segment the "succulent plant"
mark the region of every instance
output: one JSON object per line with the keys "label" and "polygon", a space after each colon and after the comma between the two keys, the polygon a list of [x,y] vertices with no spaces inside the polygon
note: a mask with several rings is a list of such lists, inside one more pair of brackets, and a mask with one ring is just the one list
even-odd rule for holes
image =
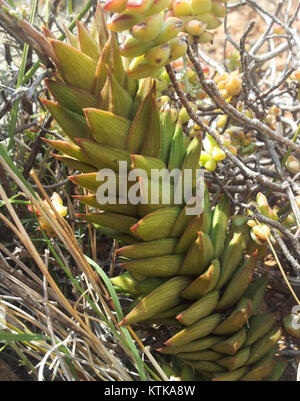
{"label": "succulent plant", "polygon": [[162,66],[181,57],[186,53],[188,36],[192,37],[197,36],[197,40],[201,43],[213,41],[213,34],[208,30],[213,30],[222,24],[220,18],[224,17],[226,13],[225,0],[121,0],[109,0],[104,4],[104,9],[113,13],[107,25],[109,29],[115,32],[130,31],[120,49],[121,55],[131,59],[127,72],[133,78],[144,78],[152,75],[159,71]]}
{"label": "succulent plant", "polygon": [[298,339],[300,339],[300,316],[296,312],[294,313],[289,314],[283,317],[283,324],[285,329],[289,334]]}
{"label": "succulent plant", "polygon": [[236,70],[230,73],[228,73],[219,74],[215,77],[215,81],[219,90],[220,90],[222,95],[225,99],[229,99],[230,97],[238,95],[242,90],[242,80],[241,78],[238,70]]}
{"label": "succulent plant", "polygon": [[[61,198],[57,192],[54,192],[51,197],[50,199],[51,205],[52,203],[52,208],[50,206],[46,200],[43,201],[44,206],[48,211],[50,214],[54,215],[54,211],[52,210],[53,207],[57,213],[62,217],[64,217],[68,214],[67,207],[63,206],[63,202]],[[45,231],[47,235],[51,236],[55,236],[55,231],[54,233],[53,229],[49,223],[44,216],[40,215],[38,211],[30,205],[29,204],[28,209],[29,211],[37,214],[37,218],[39,226],[39,230],[40,229]]]}
{"label": "succulent plant", "polygon": [[295,81],[297,89],[297,97],[299,101],[300,99],[300,91],[299,87],[300,77],[300,68],[297,69],[297,70],[293,72],[289,78],[291,81]]}
{"label": "succulent plant", "polygon": [[[128,325],[143,322],[175,325],[178,329],[158,350],[162,356],[173,355],[182,367],[181,378],[187,378],[196,373],[207,380],[261,380],[272,374],[276,344],[282,334],[273,315],[256,313],[267,285],[266,276],[253,280],[257,259],[257,249],[248,247],[251,242],[247,216],[232,216],[232,206],[226,195],[221,195],[215,207],[211,207],[208,189],[205,185],[202,211],[195,215],[186,213],[192,206],[185,201],[177,202],[172,197],[167,203],[161,198],[156,202],[125,203],[120,196],[121,187],[128,184],[128,193],[133,190],[142,201],[150,192],[142,176],[130,182],[126,174],[137,168],[150,173],[154,169],[179,170],[190,169],[195,174],[198,169],[202,143],[200,133],[185,145],[181,124],[176,123],[169,110],[159,111],[155,98],[155,80],[149,78],[137,81],[126,74],[118,48],[115,33],[108,31],[104,24],[102,8],[98,7],[92,32],[78,22],[78,37],[68,35],[70,44],[57,41],[47,32],[55,56],[56,74],[45,82],[56,101],[42,100],[65,134],[66,140],[46,140],[48,144],[61,153],[54,156],[81,173],[69,177],[73,182],[86,190],[86,194],[74,197],[91,208],[92,212],[76,215],[108,235],[119,239],[122,247],[115,251],[125,272],[111,280],[119,291],[129,294],[134,301],[120,325]],[[103,170],[116,172],[117,198],[115,203],[100,204],[96,193],[105,180],[97,172]],[[130,14],[123,8],[134,2],[111,0],[109,11],[117,11],[139,21],[137,13]],[[156,184],[157,193],[162,187],[162,180],[151,177],[150,182]],[[119,175],[121,162],[126,162],[127,169],[124,175]],[[192,181],[194,191],[196,181]]]}

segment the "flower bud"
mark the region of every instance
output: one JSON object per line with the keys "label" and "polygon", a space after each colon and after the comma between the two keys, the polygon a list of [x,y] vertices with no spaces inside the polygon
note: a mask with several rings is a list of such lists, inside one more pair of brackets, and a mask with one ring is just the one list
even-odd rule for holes
{"label": "flower bud", "polygon": [[267,225],[263,224],[259,224],[261,225],[257,225],[252,228],[253,233],[261,240],[264,241],[266,241],[268,237],[269,238],[271,233],[270,229]]}
{"label": "flower bud", "polygon": [[217,162],[215,160],[211,159],[212,160],[207,161],[204,166],[207,171],[211,171],[211,172],[215,171],[215,170],[217,166]]}
{"label": "flower bud", "polygon": [[194,19],[187,22],[186,21],[185,28],[186,32],[194,36],[198,36],[204,32],[207,25],[204,23],[200,21]]}
{"label": "flower bud", "polygon": [[145,54],[145,57],[149,64],[156,66],[162,66],[167,63],[167,62],[169,58],[171,49],[170,48],[169,44],[163,44],[159,45],[152,48]]}
{"label": "flower bud", "polygon": [[163,43],[177,36],[181,29],[183,25],[183,23],[181,19],[174,17],[169,17],[164,23],[162,28],[159,34],[155,39],[156,43]]}
{"label": "flower bud", "polygon": [[109,0],[105,3],[104,8],[105,10],[109,12],[115,13],[119,13],[124,12],[127,6],[127,0]]}
{"label": "flower bud", "polygon": [[138,40],[143,41],[151,41],[155,39],[158,35],[160,32],[163,25],[163,18],[161,14],[156,14],[147,18],[143,21],[131,27],[130,32],[132,36]]}
{"label": "flower bud", "polygon": [[238,95],[241,91],[242,87],[242,80],[238,77],[233,76],[229,77],[225,85],[225,89],[229,95],[230,96],[234,96]]}
{"label": "flower bud", "polygon": [[126,10],[126,11],[120,14],[113,14],[111,18],[107,21],[107,26],[111,31],[116,32],[121,32],[130,28],[134,25],[139,22],[139,17],[130,13]]}
{"label": "flower bud", "polygon": [[206,13],[210,11],[211,11],[212,5],[212,1],[210,0],[191,0],[191,6],[193,11],[195,15]]}
{"label": "flower bud", "polygon": [[144,15],[147,10],[152,6],[153,2],[153,0],[128,0],[127,3],[127,8],[132,14],[137,15]]}
{"label": "flower bud", "polygon": [[213,42],[214,36],[211,32],[204,31],[204,32],[199,35],[198,39],[198,43],[204,43]]}
{"label": "flower bud", "polygon": [[142,55],[147,51],[153,46],[153,42],[147,41],[149,42],[143,42],[139,40],[138,40],[132,36],[128,36],[125,41],[120,47],[120,52],[121,56],[126,57],[137,57]]}
{"label": "flower bud", "polygon": [[224,160],[226,157],[226,155],[224,151],[222,150],[217,146],[215,147],[214,147],[212,151],[212,155],[215,161],[219,162],[220,161]]}
{"label": "flower bud", "polygon": [[144,55],[143,55],[133,59],[128,68],[127,73],[129,77],[137,79],[142,79],[157,73],[159,71],[160,67],[161,66],[155,66],[150,64],[147,60]]}
{"label": "flower bud", "polygon": [[296,174],[300,172],[300,163],[298,159],[291,155],[287,158],[285,165],[288,171],[292,173],[292,174]]}
{"label": "flower bud", "polygon": [[176,17],[181,16],[188,16],[193,14],[193,12],[190,1],[186,0],[175,0],[174,4],[173,5],[173,12]]}
{"label": "flower bud", "polygon": [[187,44],[184,38],[178,37],[177,38],[171,39],[169,42],[170,47],[171,49],[170,53],[169,62],[174,61],[181,57],[185,55],[187,50]]}

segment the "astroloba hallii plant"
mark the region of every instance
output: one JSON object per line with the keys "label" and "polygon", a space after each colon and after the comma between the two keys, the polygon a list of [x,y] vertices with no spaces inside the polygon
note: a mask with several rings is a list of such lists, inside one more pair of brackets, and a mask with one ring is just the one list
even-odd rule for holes
{"label": "astroloba hallii plant", "polygon": [[[224,5],[222,1],[110,0],[103,6],[107,11],[116,13],[107,22],[105,13],[99,5],[91,30],[77,21],[77,36],[66,30],[68,43],[59,42],[45,27],[44,32],[49,41],[55,70],[52,78],[45,81],[55,101],[43,99],[44,104],[65,134],[65,140],[44,140],[59,153],[52,155],[80,173],[69,177],[75,184],[85,189],[86,194],[74,196],[77,200],[89,206],[92,212],[76,215],[119,241],[123,245],[115,252],[125,272],[110,280],[119,291],[131,295],[133,303],[120,325],[130,325],[140,323],[167,325],[178,330],[157,349],[163,358],[173,356],[182,370],[180,376],[186,380],[197,377],[206,380],[261,380],[278,377],[280,368],[274,356],[281,333],[274,313],[259,314],[258,309],[267,286],[266,276],[254,280],[254,272],[259,256],[259,245],[252,240],[247,216],[235,215],[233,206],[226,194],[220,194],[217,204],[212,208],[208,187],[198,175],[202,144],[201,132],[197,133],[190,142],[186,142],[180,121],[176,122],[168,111],[159,111],[156,102],[155,79],[151,76],[168,61],[173,60],[171,40],[180,40],[180,30],[201,37],[216,19],[223,16]],[[154,169],[166,174],[175,170],[183,176],[183,184],[189,183],[191,189],[190,198],[185,198],[183,187],[175,180],[166,181],[163,177],[153,175]],[[120,48],[116,32],[130,29],[130,34]],[[184,21],[175,28],[171,23],[163,22],[166,17],[169,22],[177,18]],[[165,188],[172,194],[167,202],[162,193]],[[101,186],[106,203],[102,202],[97,194]],[[150,64],[153,56],[155,61],[157,54],[161,54],[161,62]],[[108,184],[108,177],[113,177],[115,192]],[[134,192],[138,202],[127,201]],[[198,213],[193,212],[200,198],[201,204]],[[138,54],[132,51],[134,42],[139,50]],[[141,173],[130,179],[130,173],[137,171]],[[192,172],[189,180],[184,174],[185,170]],[[158,200],[152,201],[152,195],[159,193]],[[128,60],[122,56],[132,58],[128,69]],[[147,29],[154,35],[149,39]],[[203,190],[198,192],[200,180]]]}

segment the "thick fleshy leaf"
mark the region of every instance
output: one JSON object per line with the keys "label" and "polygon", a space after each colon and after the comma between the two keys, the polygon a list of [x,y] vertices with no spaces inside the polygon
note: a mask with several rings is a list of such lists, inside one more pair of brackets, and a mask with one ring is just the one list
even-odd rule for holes
{"label": "thick fleshy leaf", "polygon": [[131,163],[131,158],[129,152],[112,147],[104,145],[97,144],[96,142],[86,139],[78,139],[77,142],[89,160],[91,164],[100,169],[106,168],[111,169],[118,172],[119,166],[119,161],[126,161],[128,169]]}
{"label": "thick fleshy leaf", "polygon": [[186,212],[186,210],[188,206],[186,205],[182,210],[171,231],[172,237],[180,237],[180,235],[184,232],[188,225],[194,217],[193,215],[188,215]]}
{"label": "thick fleshy leaf", "polygon": [[209,336],[198,340],[192,341],[187,344],[181,346],[163,347],[156,350],[164,354],[177,354],[183,352],[198,352],[206,350],[210,348],[215,344],[220,341],[222,337],[216,336]]}
{"label": "thick fleshy leaf", "polygon": [[124,117],[114,114],[110,112],[93,108],[88,108],[83,110],[84,111],[91,131],[96,141],[102,144],[122,149],[124,149],[125,145],[126,138],[130,127],[130,121]]}
{"label": "thick fleshy leaf", "polygon": [[162,140],[161,159],[166,163],[168,163],[168,160],[172,141],[176,126],[171,114],[171,109],[168,107],[161,112],[160,117],[161,122]]}
{"label": "thick fleshy leaf", "polygon": [[73,47],[79,49],[79,42],[77,36],[72,33],[64,24],[63,26],[65,33],[67,41],[68,44]]}
{"label": "thick fleshy leaf", "polygon": [[151,90],[143,100],[138,108],[134,118],[127,138],[126,145],[126,149],[130,151],[131,153],[135,154],[139,153],[146,135],[146,132],[148,128],[149,118],[151,111],[152,104],[151,99],[152,93],[151,95]]}
{"label": "thick fleshy leaf", "polygon": [[109,32],[106,26],[106,19],[108,15],[103,8],[100,2],[98,2],[91,29],[92,34],[99,44],[100,50],[102,50],[109,37]]}
{"label": "thick fleshy leaf", "polygon": [[79,114],[83,114],[82,108],[92,108],[97,106],[97,98],[90,93],[78,88],[68,85],[59,83],[55,81],[51,80],[45,80],[46,85],[51,93],[55,98],[60,105],[70,110]]}
{"label": "thick fleshy leaf", "polygon": [[220,322],[222,317],[221,314],[212,314],[202,319],[190,326],[177,333],[172,337],[164,343],[167,347],[179,346],[187,344],[195,340],[208,336],[215,328]]}
{"label": "thick fleshy leaf", "polygon": [[[102,50],[98,61],[95,79],[94,88],[94,93],[97,94],[101,92],[103,88],[107,78],[107,68],[109,67],[110,72],[112,73],[123,89],[127,78],[126,75],[122,59],[119,53],[119,46],[116,38],[114,33],[110,32],[109,37]],[[129,94],[126,90],[127,95]]]}
{"label": "thick fleshy leaf", "polygon": [[226,335],[235,333],[241,329],[245,324],[249,318],[252,312],[252,307],[250,299],[242,298],[230,315],[218,326],[216,328],[213,333],[219,335]]}
{"label": "thick fleshy leaf", "polygon": [[75,113],[65,108],[54,102],[44,99],[42,101],[52,115],[65,133],[73,142],[77,138],[89,138],[89,132],[87,123],[84,117],[77,113]]}
{"label": "thick fleshy leaf", "polygon": [[108,212],[102,212],[98,213],[79,214],[75,216],[85,220],[91,224],[95,224],[110,228],[119,232],[129,234],[130,232],[130,227],[135,224],[139,220],[131,216],[128,216],[120,214]]}
{"label": "thick fleshy leaf", "polygon": [[122,320],[121,325],[134,323],[148,319],[156,316],[156,315],[177,305],[180,303],[180,298],[178,295],[189,283],[189,279],[185,277],[181,277],[177,276],[167,281],[158,287],[145,297],[141,300],[129,314]]}
{"label": "thick fleshy leaf", "polygon": [[155,84],[153,87],[153,91],[149,99],[150,103],[150,113],[147,127],[141,149],[141,154],[147,156],[156,157],[160,157],[162,142],[162,138],[161,127],[160,123],[159,112],[156,105],[155,92]]}
{"label": "thick fleshy leaf", "polygon": [[140,216],[142,217],[154,211],[162,208],[166,208],[174,206],[174,186],[171,179],[169,180],[157,179],[149,180],[145,177],[140,177],[139,181],[140,187],[140,195],[141,199],[140,210]]}
{"label": "thick fleshy leaf", "polygon": [[109,87],[109,109],[111,112],[124,117],[129,117],[133,103],[133,101],[131,97],[128,93],[119,83],[115,75],[110,70],[107,66],[107,75]]}
{"label": "thick fleshy leaf", "polygon": [[[136,94],[134,98],[134,102],[132,110],[131,118],[133,119],[135,116],[140,106],[144,100],[149,94],[153,88],[154,82],[153,78],[148,78],[140,80],[139,81],[135,80],[134,81],[138,83],[138,86]],[[125,59],[125,63],[126,61],[128,59]]]}
{"label": "thick fleshy leaf", "polygon": [[76,86],[87,91],[91,91],[93,87],[97,64],[95,60],[76,49],[67,44],[60,41],[55,40],[51,40],[51,44],[56,55],[59,60],[59,68],[62,75],[66,82],[71,85]]}
{"label": "thick fleshy leaf", "polygon": [[98,173],[94,172],[96,173],[81,174],[70,176],[69,177],[70,180],[75,184],[79,186],[89,190],[95,192],[101,183],[101,181],[97,181],[97,175]]}
{"label": "thick fleshy leaf", "polygon": [[166,165],[165,164],[161,159],[157,158],[140,155],[132,154],[134,155],[131,155],[132,160],[132,164],[135,169],[142,169],[146,172],[149,179],[154,179],[154,175],[152,178],[151,175],[152,170],[162,170],[166,169]]}
{"label": "thick fleshy leaf", "polygon": [[246,330],[245,325],[243,328],[234,334],[234,335],[223,340],[222,339],[218,342],[212,346],[212,349],[218,352],[220,352],[227,355],[233,355],[244,345],[246,338]]}
{"label": "thick fleshy leaf", "polygon": [[177,240],[174,238],[168,238],[164,239],[139,243],[132,245],[120,248],[114,252],[119,256],[126,257],[132,259],[136,259],[151,258],[149,257],[168,255],[173,253]]}
{"label": "thick fleshy leaf", "polygon": [[197,240],[193,242],[193,243],[189,249],[183,263],[180,268],[178,274],[186,275],[198,275],[202,273],[208,266],[214,255],[214,250],[209,236],[205,233],[199,231]]}
{"label": "thick fleshy leaf", "polygon": [[172,227],[181,210],[181,209],[177,207],[169,208],[160,209],[151,213],[147,215],[142,219],[137,222],[131,229],[131,231],[136,237],[145,241],[155,240],[168,237]]}
{"label": "thick fleshy leaf", "polygon": [[61,140],[48,140],[44,138],[41,139],[52,147],[70,157],[77,159],[77,160],[88,164],[89,162],[87,158],[85,156],[80,148],[72,142],[65,141]]}
{"label": "thick fleshy leaf", "polygon": [[79,45],[80,43],[80,49],[83,53],[97,61],[99,57],[99,47],[96,41],[91,34],[87,28],[81,22],[77,20],[76,22],[78,35]]}
{"label": "thick fleshy leaf", "polygon": [[101,52],[100,56],[98,60],[93,88],[93,93],[96,95],[100,94],[102,91],[107,79],[107,67],[105,66],[109,65],[110,51],[110,41],[108,40],[105,44]]}
{"label": "thick fleshy leaf", "polygon": [[74,169],[83,173],[89,173],[97,171],[97,169],[87,163],[81,162],[68,156],[64,156],[55,154],[52,153],[51,155],[59,160],[68,166]]}
{"label": "thick fleshy leaf", "polygon": [[192,282],[189,287],[186,288],[181,294],[182,297],[186,299],[191,299],[196,300],[202,297],[214,289],[220,276],[220,272],[221,268],[220,263],[218,259],[214,259],[206,271]]}
{"label": "thick fleshy leaf", "polygon": [[228,309],[234,305],[242,297],[249,285],[252,279],[254,270],[256,266],[256,258],[253,256],[246,258],[244,262],[237,270],[233,275],[226,287],[222,296],[217,306],[216,310],[221,311]]}
{"label": "thick fleshy leaf", "polygon": [[183,260],[183,255],[164,255],[166,256],[161,256],[150,258],[134,260],[120,264],[129,271],[135,273],[141,274],[145,276],[156,277],[171,277],[176,275],[180,265]]}
{"label": "thick fleshy leaf", "polygon": [[168,161],[168,168],[171,170],[177,168],[181,168],[185,155],[184,143],[183,138],[184,140],[184,135],[181,122],[179,120],[176,125],[176,128],[170,146],[170,151]]}
{"label": "thick fleshy leaf", "polygon": [[187,326],[195,323],[202,318],[207,316],[213,312],[215,307],[217,304],[219,297],[219,290],[214,290],[205,296],[201,298],[195,302],[182,312],[176,317],[181,323]]}
{"label": "thick fleshy leaf", "polygon": [[[111,56],[111,64],[108,66],[110,67],[112,72],[123,89],[124,85],[126,77],[126,73],[124,67],[122,58],[120,54],[119,48],[119,44],[117,39],[116,34],[111,32],[110,42],[111,44],[110,48]],[[128,93],[127,90],[126,93]]]}
{"label": "thick fleshy leaf", "polygon": [[[70,176],[69,179],[77,185],[87,189],[93,192],[97,192],[98,189],[100,185],[105,184],[107,181],[107,177],[109,176],[98,177],[98,173],[93,173],[89,174],[82,174]],[[116,185],[116,196],[119,197],[119,190],[120,186],[122,186],[124,182],[124,178],[122,175],[120,179],[119,174],[114,174],[115,181]],[[131,181],[127,183],[129,188],[132,186],[136,184],[136,182],[132,181]],[[108,196],[104,199],[111,200]]]}
{"label": "thick fleshy leaf", "polygon": [[[199,162],[201,151],[202,142],[202,138],[201,134],[195,136],[188,146],[181,168],[182,174],[182,182],[179,186],[176,192],[180,196],[184,196],[184,188],[188,187],[192,187],[193,191],[196,188],[197,170],[199,170]],[[183,174],[188,171],[192,172],[191,173],[191,177],[187,178],[186,174]]]}
{"label": "thick fleshy leaf", "polygon": [[136,205],[126,204],[120,204],[118,199],[116,199],[116,203],[114,204],[111,202],[104,204],[100,204],[98,203],[95,195],[74,195],[73,198],[74,198],[85,204],[90,206],[96,209],[114,213],[118,213],[130,216],[135,217],[138,215],[138,208]]}

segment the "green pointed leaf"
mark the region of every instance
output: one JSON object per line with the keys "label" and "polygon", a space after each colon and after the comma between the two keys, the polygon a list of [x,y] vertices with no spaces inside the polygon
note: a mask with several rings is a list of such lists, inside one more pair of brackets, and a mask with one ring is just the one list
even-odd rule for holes
{"label": "green pointed leaf", "polygon": [[93,213],[81,214],[75,215],[78,217],[86,221],[91,224],[95,224],[110,228],[111,229],[116,230],[121,233],[130,234],[130,227],[137,223],[138,219],[133,217],[115,213],[105,212],[101,212],[99,213]]}
{"label": "green pointed leaf", "polygon": [[80,49],[83,53],[97,61],[99,56],[99,49],[98,45],[96,41],[88,30],[82,23],[77,20],[76,22],[78,35],[79,45],[80,43]]}
{"label": "green pointed leaf", "polygon": [[79,186],[89,190],[95,192],[101,183],[101,181],[97,181],[97,175],[98,173],[94,172],[96,173],[81,174],[70,176],[69,179],[74,183]]}
{"label": "green pointed leaf", "polygon": [[214,251],[212,243],[208,234],[204,233],[200,231],[198,234],[198,238],[193,242],[188,251],[185,258],[183,263],[180,268],[178,274],[186,275],[198,275],[202,273],[209,265],[214,255]]}
{"label": "green pointed leaf", "polygon": [[50,40],[51,44],[56,55],[59,61],[59,69],[65,81],[69,84],[78,87],[87,91],[91,91],[93,87],[97,65],[96,61],[92,58],[88,56],[76,49],[67,44],[60,41],[54,40]]}
{"label": "green pointed leaf", "polygon": [[96,107],[97,103],[97,98],[90,93],[78,88],[68,85],[59,83],[55,81],[47,79],[45,82],[49,90],[59,104],[64,107],[70,110],[79,114],[83,114],[83,108],[92,108]]}
{"label": "green pointed leaf", "polygon": [[63,25],[68,44],[73,47],[79,49],[79,45],[77,36],[72,33],[65,25]]}
{"label": "green pointed leaf", "polygon": [[138,209],[137,205],[125,204],[119,204],[118,199],[116,199],[116,204],[111,203],[101,204],[98,203],[95,195],[83,195],[85,196],[78,195],[74,195],[73,198],[74,198],[85,204],[97,209],[105,211],[114,213],[118,213],[130,216],[135,217],[138,215]]}
{"label": "green pointed leaf", "polygon": [[76,145],[72,142],[65,141],[61,140],[48,140],[44,138],[42,138],[42,140],[57,150],[81,162],[88,163],[89,163],[89,161],[83,153],[79,146]]}
{"label": "green pointed leaf", "polygon": [[177,168],[181,168],[184,158],[185,153],[183,139],[183,134],[182,125],[180,121],[180,120],[176,123],[176,128],[170,144],[170,153],[168,156],[168,168],[171,170]]}
{"label": "green pointed leaf", "polygon": [[[110,42],[111,44],[110,50],[111,52],[111,62],[110,66],[113,73],[115,77],[123,89],[125,83],[126,73],[123,64],[122,58],[120,54],[119,48],[119,44],[115,33],[111,32]],[[128,93],[127,90],[126,93]]]}
{"label": "green pointed leaf", "polygon": [[89,173],[97,171],[98,170],[94,167],[86,163],[82,162],[79,161],[68,156],[64,156],[55,154],[52,154],[52,156],[59,160],[68,166],[74,169],[83,173]]}
{"label": "green pointed leaf", "polygon": [[133,100],[126,90],[120,85],[115,75],[110,70],[107,66],[107,73],[109,85],[109,110],[114,113],[121,116],[125,117],[129,116],[133,104]]}
{"label": "green pointed leaf", "polygon": [[151,258],[141,259],[131,261],[120,264],[125,268],[131,272],[140,274],[151,277],[171,277],[176,275],[180,265],[183,260],[183,255],[165,255]]}
{"label": "green pointed leaf", "polygon": [[100,49],[104,49],[103,48],[109,37],[109,32],[106,26],[106,14],[102,7],[102,5],[98,2],[91,30],[92,33],[95,38],[99,43]]}
{"label": "green pointed leaf", "polygon": [[151,178],[151,174],[152,170],[165,170],[166,166],[164,162],[159,158],[152,157],[141,155],[135,154],[131,155],[133,166],[136,169],[143,169],[147,174],[149,181]]}
{"label": "green pointed leaf", "polygon": [[155,96],[155,84],[153,87],[153,91],[150,98],[150,112],[149,119],[143,143],[142,142],[141,153],[146,156],[156,157],[160,157],[161,152],[162,140],[161,128],[158,108],[157,108]]}
{"label": "green pointed leaf", "polygon": [[131,153],[135,154],[139,154],[144,140],[146,135],[146,132],[148,128],[149,121],[149,117],[151,113],[151,92],[150,91],[146,97],[143,100],[138,108],[132,123],[127,139],[126,143],[126,147]]}
{"label": "green pointed leaf", "polygon": [[104,145],[97,144],[96,142],[86,139],[77,139],[77,143],[82,149],[86,156],[90,161],[90,163],[99,169],[105,168],[109,168],[115,170],[113,171],[118,171],[119,167],[119,161],[126,161],[129,169],[131,162],[131,158],[129,152],[112,147]]}
{"label": "green pointed leaf", "polygon": [[168,238],[166,239],[157,240],[151,241],[143,242],[128,246],[120,248],[116,250],[116,254],[130,259],[140,259],[158,256],[168,255],[173,253],[176,242],[176,238]]}
{"label": "green pointed leaf", "polygon": [[54,118],[58,124],[69,138],[73,141],[77,138],[89,138],[89,132],[88,128],[87,123],[84,117],[79,114],[73,112],[51,101],[44,99],[42,101]]}
{"label": "green pointed leaf", "polygon": [[97,65],[94,84],[93,91],[94,94],[98,94],[102,92],[103,89],[107,79],[107,67],[105,66],[109,65],[110,48],[110,44],[108,40],[101,52]]}
{"label": "green pointed leaf", "polygon": [[156,240],[168,237],[172,227],[181,210],[181,209],[177,207],[169,208],[160,209],[151,213],[150,213],[136,223],[131,229],[131,231],[136,237],[145,241]]}
{"label": "green pointed leaf", "polygon": [[182,297],[186,299],[192,299],[196,300],[202,297],[214,289],[216,285],[220,275],[221,268],[220,263],[218,259],[213,259],[211,263],[207,270],[201,275],[194,280],[181,294]]}
{"label": "green pointed leaf", "polygon": [[125,145],[126,138],[130,127],[130,121],[125,118],[107,111],[97,109],[93,108],[88,108],[84,110],[88,123],[90,129],[96,141],[102,144],[122,149],[124,149]]}

